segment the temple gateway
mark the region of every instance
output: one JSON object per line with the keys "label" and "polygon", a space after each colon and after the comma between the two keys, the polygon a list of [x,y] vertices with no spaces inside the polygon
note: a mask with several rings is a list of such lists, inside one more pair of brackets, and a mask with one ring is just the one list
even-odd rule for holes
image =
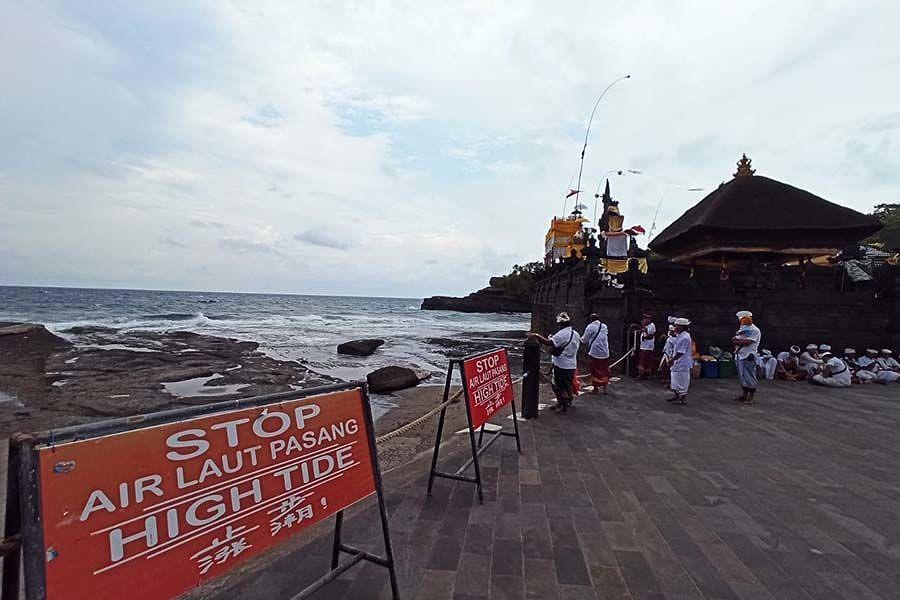
{"label": "temple gateway", "polygon": [[896,261],[888,254],[860,243],[883,227],[878,220],[795,187],[754,173],[750,159],[743,155],[731,180],[722,184],[677,219],[650,242],[648,251],[640,248],[634,238],[641,228],[623,228],[623,216],[607,185],[603,198],[603,214],[595,228],[585,226],[569,235],[579,243],[545,258],[545,272],[537,282],[533,299],[532,328],[538,331],[552,330],[554,315],[567,310],[581,328],[591,312],[597,312],[609,327],[611,350],[626,351],[629,327],[639,321],[642,312],[650,312],[658,324],[671,314],[692,319],[692,331],[699,347],[727,345],[735,330],[735,311],[750,309],[764,331],[763,346],[776,350],[799,344],[827,342],[837,346],[890,347],[900,345],[900,299]]}

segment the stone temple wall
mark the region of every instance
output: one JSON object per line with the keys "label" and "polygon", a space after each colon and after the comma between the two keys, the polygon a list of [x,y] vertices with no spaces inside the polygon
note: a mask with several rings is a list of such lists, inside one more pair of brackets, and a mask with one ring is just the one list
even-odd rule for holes
{"label": "stone temple wall", "polygon": [[693,321],[692,333],[702,352],[710,345],[728,348],[736,327],[735,311],[750,309],[763,332],[763,347],[778,352],[793,344],[828,343],[839,350],[848,345],[860,350],[869,347],[890,347],[900,351],[900,294],[890,286],[868,283],[858,287],[845,279],[840,269],[831,267],[811,267],[807,269],[803,289],[798,287],[801,277],[800,268],[787,268],[750,275],[737,273],[725,282],[720,281],[720,271],[713,269],[697,269],[692,278],[688,268],[664,262],[653,262],[646,277],[634,274],[624,278],[625,288],[619,289],[601,286],[588,264],[583,262],[567,267],[558,267],[536,286],[532,310],[532,328],[544,332],[553,331],[555,315],[562,310],[569,312],[578,328],[583,328],[589,312],[598,312],[609,327],[611,349],[616,356],[625,349],[628,326],[639,321],[642,311],[650,311],[661,334],[667,315],[685,316]]}

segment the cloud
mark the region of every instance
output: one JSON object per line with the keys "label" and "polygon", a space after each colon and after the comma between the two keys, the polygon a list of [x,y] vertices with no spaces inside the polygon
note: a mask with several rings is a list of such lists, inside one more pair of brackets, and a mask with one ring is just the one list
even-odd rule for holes
{"label": "cloud", "polygon": [[179,249],[187,249],[191,247],[180,240],[170,236],[166,236],[160,239],[160,243],[167,246]]}
{"label": "cloud", "polygon": [[197,219],[193,219],[187,222],[190,226],[199,228],[204,229],[210,228],[215,229],[222,229],[226,226],[224,224],[214,221],[206,221]]}
{"label": "cloud", "polygon": [[484,286],[489,276],[541,256],[548,220],[572,208],[563,196],[577,178],[586,120],[596,97],[610,81],[629,71],[633,78],[616,85],[597,107],[585,158],[581,188],[593,191],[609,169],[642,169],[643,175],[612,176],[612,189],[628,222],[649,226],[662,196],[657,232],[700,197],[670,188],[675,183],[711,189],[730,177],[739,154],[747,151],[759,172],[861,210],[900,198],[900,128],[897,124],[900,4],[759,1],[741,4],[632,1],[611,7],[564,0],[551,5],[503,0],[491,3],[289,3],[261,0],[250,5],[226,2],[184,6],[95,3],[0,3],[0,53],[18,58],[0,63],[3,98],[0,155],[0,283],[23,283],[394,295],[462,294]]}
{"label": "cloud", "polygon": [[311,228],[294,235],[294,239],[315,246],[344,250],[349,249],[349,243],[345,240],[340,239],[331,236],[317,229]]}
{"label": "cloud", "polygon": [[221,247],[238,254],[263,254],[284,257],[283,253],[276,248],[271,244],[262,241],[239,238],[224,238],[219,240],[219,244]]}

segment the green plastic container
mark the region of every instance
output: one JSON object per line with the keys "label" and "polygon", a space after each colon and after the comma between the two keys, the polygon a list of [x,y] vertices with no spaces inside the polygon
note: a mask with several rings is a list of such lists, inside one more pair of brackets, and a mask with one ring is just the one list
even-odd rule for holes
{"label": "green plastic container", "polygon": [[734,362],[732,361],[727,361],[720,360],[718,363],[718,378],[727,378],[734,377],[736,372]]}

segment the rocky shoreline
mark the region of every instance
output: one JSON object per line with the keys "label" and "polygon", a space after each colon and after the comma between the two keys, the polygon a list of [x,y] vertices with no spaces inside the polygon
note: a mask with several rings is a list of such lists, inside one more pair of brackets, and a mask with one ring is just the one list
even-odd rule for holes
{"label": "rocky shoreline", "polygon": [[524,313],[531,312],[531,298],[513,295],[499,288],[489,286],[464,297],[436,296],[425,298],[421,305],[421,310],[445,310],[470,313]]}
{"label": "rocky shoreline", "polygon": [[[260,352],[258,343],[181,331],[169,332],[124,331],[105,327],[77,327],[54,334],[40,324],[0,323],[0,437],[5,438],[16,432],[41,431],[65,426],[186,406],[319,386],[337,381],[317,373],[298,362],[278,360]],[[394,406],[376,421],[376,436],[414,420],[440,402],[443,379],[383,396]],[[436,338],[427,340],[449,356],[460,356],[498,346],[509,346],[514,374],[521,371],[521,331],[491,331],[463,334],[456,338]],[[433,445],[434,423],[429,422],[379,447],[382,467],[387,470],[404,464]],[[458,411],[449,421],[451,427],[463,427],[464,412]]]}
{"label": "rocky shoreline", "polygon": [[258,351],[257,343],[184,332],[136,332],[125,334],[118,330],[100,327],[74,328],[60,333],[78,337],[78,344],[50,332],[41,325],[0,323],[0,389],[4,394],[0,403],[0,435],[6,437],[15,431],[34,431],[80,423],[91,420],[132,415],[247,396],[280,392],[330,383],[335,380],[312,372],[299,363],[276,360]]}

